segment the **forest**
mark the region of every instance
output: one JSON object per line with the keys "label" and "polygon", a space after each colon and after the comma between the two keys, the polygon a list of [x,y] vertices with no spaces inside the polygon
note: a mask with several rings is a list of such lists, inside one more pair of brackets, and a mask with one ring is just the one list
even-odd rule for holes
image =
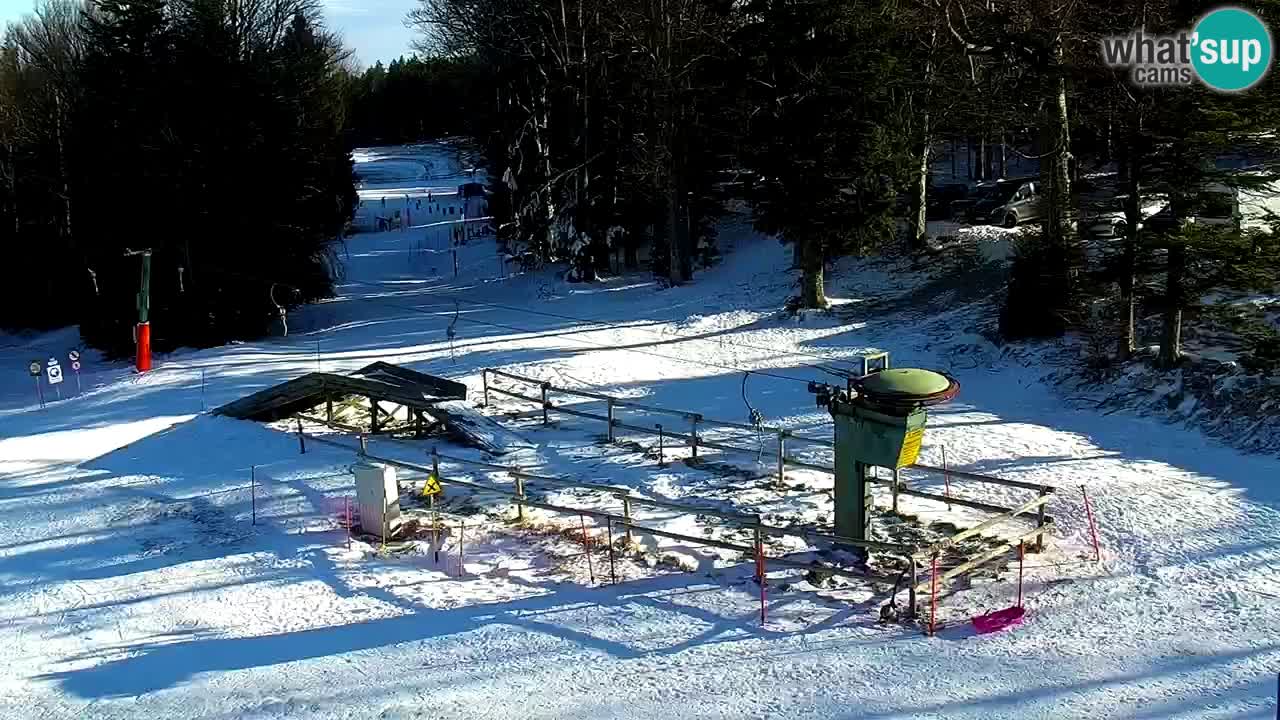
{"label": "forest", "polygon": [[[1217,92],[1204,85],[1138,86],[1131,71],[1106,64],[1101,42],[1143,28],[1152,35],[1191,28],[1215,3],[1182,0],[828,0],[624,0],[606,3],[584,0],[422,0],[410,16],[424,53],[473,63],[493,89],[475,102],[498,110],[479,114],[469,134],[486,149],[500,237],[573,265],[576,278],[589,280],[608,267],[609,252],[621,250],[633,268],[637,244],[652,244],[654,270],[669,283],[687,282],[715,253],[715,230],[727,187],[748,204],[755,227],[793,245],[801,277],[794,308],[825,308],[824,268],[846,255],[906,254],[925,259],[939,250],[927,242],[927,220],[940,177],[931,171],[943,146],[968,148],[971,180],[999,178],[1010,156],[1034,161],[1042,212],[1019,237],[1005,292],[998,328],[1004,338],[1044,338],[1087,329],[1105,361],[1128,359],[1136,351],[1141,318],[1159,315],[1160,364],[1179,363],[1184,312],[1198,308],[1209,289],[1274,290],[1278,247],[1273,229],[1195,223],[1209,187],[1260,192],[1277,178],[1280,110],[1274,73],[1244,92]],[[1121,207],[1120,235],[1107,243],[1086,242],[1081,222],[1090,202]],[[1248,319],[1253,358],[1274,363],[1280,347],[1274,330]],[[1114,178],[1110,197],[1085,199],[1085,191],[1098,173]],[[1268,1],[1248,4],[1264,23],[1278,19],[1280,4]],[[1164,206],[1156,219],[1144,208],[1154,201]]]}
{"label": "forest", "polygon": [[335,267],[332,251],[357,203],[343,113],[347,54],[336,37],[324,29],[319,3],[309,0],[247,0],[230,3],[201,0],[100,0],[87,4],[52,0],[6,32],[0,52],[0,237],[12,271],[0,290],[0,325],[11,328],[37,328],[79,324],[84,341],[116,354],[131,354],[131,330],[138,317],[142,253],[150,252],[150,316],[162,333],[155,338],[157,349],[210,345],[269,332],[276,306],[294,306],[330,294]]}
{"label": "forest", "polygon": [[[0,327],[35,328],[79,323],[86,341],[126,353],[138,284],[138,249],[153,253],[152,313],[169,319],[157,346],[204,345],[268,333],[276,310],[324,297],[341,269],[332,252],[355,208],[351,148],[450,137],[473,144],[486,159],[494,227],[501,243],[543,263],[565,263],[574,281],[591,282],[610,269],[613,254],[637,271],[641,247],[662,284],[687,283],[717,259],[717,222],[730,208],[743,207],[757,228],[792,246],[800,280],[791,309],[825,308],[824,272],[841,256],[906,255],[927,263],[948,251],[928,238],[927,223],[943,192],[935,168],[943,148],[966,148],[970,181],[999,179],[1012,157],[1034,164],[1043,210],[1017,240],[998,321],[1005,338],[1053,337],[1087,328],[1109,359],[1126,360],[1136,351],[1142,318],[1159,317],[1160,363],[1179,363],[1184,319],[1211,289],[1271,290],[1280,260],[1275,230],[1194,223],[1207,187],[1258,190],[1280,178],[1280,109],[1274,72],[1245,92],[1221,93],[1202,85],[1142,87],[1103,60],[1102,41],[1141,28],[1166,34],[1191,27],[1214,3],[1179,0],[564,0],[421,0],[406,19],[418,34],[417,55],[358,69],[313,0],[51,0],[5,34],[0,56],[0,236],[18,271],[4,287]],[[1107,243],[1088,242],[1082,230],[1085,190],[1097,174],[1112,174],[1122,233]],[[1249,322],[1253,358],[1280,362],[1275,330]],[[1280,4],[1267,0],[1249,5],[1266,22],[1280,18]],[[1152,202],[1164,205],[1157,225],[1143,208]]]}

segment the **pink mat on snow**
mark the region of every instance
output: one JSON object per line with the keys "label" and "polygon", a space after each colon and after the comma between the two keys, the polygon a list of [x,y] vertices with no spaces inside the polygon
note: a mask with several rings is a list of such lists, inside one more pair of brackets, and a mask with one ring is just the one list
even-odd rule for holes
{"label": "pink mat on snow", "polygon": [[984,634],[998,631],[1021,624],[1025,611],[1024,607],[1013,606],[1004,609],[973,617],[971,621],[979,634]]}

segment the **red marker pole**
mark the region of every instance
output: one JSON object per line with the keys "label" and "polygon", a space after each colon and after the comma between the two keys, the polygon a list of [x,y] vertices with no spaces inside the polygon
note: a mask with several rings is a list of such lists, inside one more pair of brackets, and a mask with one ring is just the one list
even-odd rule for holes
{"label": "red marker pole", "polygon": [[1086,487],[1082,484],[1081,489],[1084,500],[1085,507],[1090,527],[1092,539],[1095,551],[1095,562],[1100,562],[1100,548],[1097,535],[1095,519],[1091,509],[1091,505],[1088,497]]}
{"label": "red marker pole", "polygon": [[580,514],[580,520],[582,532],[583,542],[589,570],[589,575],[591,584],[595,584],[593,564],[591,553],[589,538],[585,524],[585,516]]}
{"label": "red marker pole", "polygon": [[766,621],[767,600],[766,587],[766,569],[762,543],[757,539],[756,548],[757,572],[759,581],[760,591],[761,615],[761,625],[763,626]]}

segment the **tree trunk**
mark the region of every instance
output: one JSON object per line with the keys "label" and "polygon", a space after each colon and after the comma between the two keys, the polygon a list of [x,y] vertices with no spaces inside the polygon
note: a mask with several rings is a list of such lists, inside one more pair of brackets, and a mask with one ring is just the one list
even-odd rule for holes
{"label": "tree trunk", "polygon": [[1122,151],[1124,156],[1121,165],[1121,171],[1127,196],[1125,204],[1126,227],[1119,280],[1121,295],[1120,331],[1118,340],[1117,357],[1122,362],[1131,359],[1136,347],[1136,263],[1140,237],[1141,213],[1141,180],[1140,173],[1141,161],[1138,142],[1141,132],[1141,121],[1140,110],[1135,108],[1130,124],[1129,142]]}
{"label": "tree trunk", "polygon": [[682,246],[679,217],[680,206],[679,199],[679,192],[673,172],[672,176],[668,178],[668,197],[666,219],[666,233],[669,251],[669,257],[668,278],[672,285],[680,284],[683,279],[681,268],[683,260]]}
{"label": "tree trunk", "polygon": [[69,252],[71,247],[72,227],[72,201],[71,197],[62,129],[63,121],[62,105],[60,93],[55,93],[55,135],[58,158],[58,169],[63,205],[63,215],[60,232],[64,250]]}
{"label": "tree trunk", "polygon": [[1040,174],[1043,195],[1044,241],[1061,267],[1048,268],[1056,277],[1051,286],[1056,297],[1047,298],[1058,311],[1066,311],[1072,302],[1074,291],[1076,253],[1071,238],[1069,122],[1065,70],[1062,61],[1062,47],[1058,43],[1052,50],[1052,60],[1049,68],[1051,93],[1047,103],[1049,115],[1044,124],[1042,154],[1046,156],[1042,162]]}
{"label": "tree trunk", "polygon": [[987,178],[986,169],[987,165],[986,158],[986,144],[985,135],[979,138],[976,151],[977,175],[977,179],[985,181]]}
{"label": "tree trunk", "polygon": [[1175,239],[1168,248],[1168,266],[1166,278],[1164,323],[1160,354],[1160,364],[1166,368],[1176,367],[1181,358],[1181,331],[1184,296],[1183,282],[1186,269],[1186,256],[1185,247],[1181,240]]}
{"label": "tree trunk", "polygon": [[809,236],[797,242],[801,242],[802,276],[801,307],[805,309],[824,309],[828,307],[824,286],[824,252],[822,238],[815,236]]}
{"label": "tree trunk", "polygon": [[910,222],[908,244],[908,250],[913,253],[922,251],[925,247],[927,232],[927,200],[929,173],[929,144],[928,125],[929,119],[927,111],[923,116],[924,130],[916,149],[918,162],[915,173]]}
{"label": "tree trunk", "polygon": [[[908,248],[909,252],[918,252],[924,249],[927,236],[927,208],[932,131],[930,113],[933,95],[929,89],[933,83],[934,67],[932,54],[926,60],[924,71],[923,109],[921,113],[921,123],[916,152],[918,160],[912,203],[912,215],[909,229]],[[931,34],[930,47],[931,53],[936,44],[936,30]]]}
{"label": "tree trunk", "polygon": [[640,232],[630,232],[625,233],[623,241],[624,259],[624,267],[628,270],[635,270],[639,269],[638,250],[641,234]]}

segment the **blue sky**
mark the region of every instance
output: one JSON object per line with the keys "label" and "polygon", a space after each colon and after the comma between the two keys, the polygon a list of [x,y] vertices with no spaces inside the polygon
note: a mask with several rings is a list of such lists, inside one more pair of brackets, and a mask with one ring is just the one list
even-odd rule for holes
{"label": "blue sky", "polygon": [[[356,55],[362,65],[370,65],[379,60],[385,63],[399,56],[408,54],[414,33],[404,26],[404,18],[408,11],[417,5],[417,0],[324,0],[325,13],[329,26],[342,34],[347,44],[355,49]],[[0,0],[0,25],[4,25],[30,13],[37,0]]]}

